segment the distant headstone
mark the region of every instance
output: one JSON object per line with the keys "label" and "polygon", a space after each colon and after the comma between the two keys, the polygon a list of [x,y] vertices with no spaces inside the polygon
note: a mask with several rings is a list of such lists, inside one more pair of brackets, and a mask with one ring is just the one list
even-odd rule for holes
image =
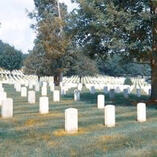
{"label": "distant headstone", "polygon": [[74,108],[68,108],[70,109],[66,109],[65,112],[65,131],[69,133],[74,133],[78,132],[78,110]]}
{"label": "distant headstone", "polygon": [[105,108],[104,119],[106,128],[107,127],[114,127],[115,125],[115,106],[113,105],[106,105]]}
{"label": "distant headstone", "polygon": [[104,88],[104,93],[107,94],[108,92],[108,87],[106,85]]}
{"label": "distant headstone", "polygon": [[0,107],[2,105],[2,101],[7,99],[7,95],[6,92],[0,92]]}
{"label": "distant headstone", "polygon": [[43,86],[41,90],[41,95],[43,96],[47,96],[47,87],[45,86]]}
{"label": "distant headstone", "polygon": [[128,89],[124,89],[123,93],[125,98],[128,98],[129,93]]}
{"label": "distant headstone", "polygon": [[96,91],[94,86],[91,86],[90,91],[91,94],[95,94]]}
{"label": "distant headstone", "polygon": [[136,91],[137,97],[141,97],[141,89],[136,89]]}
{"label": "distant headstone", "polygon": [[55,102],[59,102],[60,100],[60,91],[58,90],[54,90],[53,93],[53,101]]}
{"label": "distant headstone", "polygon": [[112,100],[115,96],[115,90],[113,89],[111,89],[109,93],[110,100],[111,98]]}
{"label": "distant headstone", "polygon": [[97,105],[98,109],[104,109],[105,105],[105,96],[103,95],[98,95],[97,98]]}
{"label": "distant headstone", "polygon": [[74,101],[79,101],[80,99],[80,91],[76,89],[74,91]]}
{"label": "distant headstone", "polygon": [[48,97],[40,97],[39,107],[39,111],[41,114],[45,114],[49,113],[49,101]]}
{"label": "distant headstone", "polygon": [[33,104],[37,101],[36,100],[35,91],[29,91],[28,94],[28,103]]}
{"label": "distant headstone", "polygon": [[79,83],[77,88],[80,92],[81,91],[83,86],[82,87],[82,83]]}
{"label": "distant headstone", "polygon": [[27,97],[27,88],[26,87],[22,87],[21,90],[21,97]]}
{"label": "distant headstone", "polygon": [[41,84],[37,83],[35,85],[35,91],[38,92],[40,91],[40,85]]}

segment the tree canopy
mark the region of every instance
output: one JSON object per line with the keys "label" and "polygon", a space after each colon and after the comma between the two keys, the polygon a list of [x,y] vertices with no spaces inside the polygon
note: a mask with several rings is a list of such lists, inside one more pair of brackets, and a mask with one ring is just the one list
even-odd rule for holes
{"label": "tree canopy", "polygon": [[4,43],[0,40],[0,67],[5,69],[8,70],[13,71],[11,70],[20,69],[22,66],[22,60],[23,62],[22,56],[23,56],[22,52],[17,50],[13,47],[8,44]]}

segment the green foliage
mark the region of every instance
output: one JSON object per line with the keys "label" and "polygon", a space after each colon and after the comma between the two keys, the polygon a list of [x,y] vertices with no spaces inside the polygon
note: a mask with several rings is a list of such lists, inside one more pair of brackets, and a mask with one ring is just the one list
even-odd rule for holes
{"label": "green foliage", "polygon": [[109,56],[107,57],[105,61],[101,59],[100,59],[97,61],[98,67],[101,73],[112,76],[139,76],[137,75],[144,76],[150,76],[151,74],[151,70],[149,65],[133,63],[128,63],[124,62],[122,57],[119,55],[114,55],[113,57]]}
{"label": "green foliage", "polygon": [[130,85],[130,86],[134,84],[132,83],[131,79],[128,77],[127,77],[124,82],[124,85]]}
{"label": "green foliage", "polygon": [[1,40],[0,42],[0,67],[5,69],[8,70],[13,71],[11,70],[20,69],[22,66],[22,56],[23,56],[22,52],[17,50],[13,47],[8,44],[4,43]]}
{"label": "green foliage", "polygon": [[77,51],[75,52],[73,52],[68,56],[67,61],[69,63],[67,67],[66,73],[65,74],[69,76],[76,75],[80,77],[87,76],[93,76],[97,74],[98,72],[97,63],[81,52]]}

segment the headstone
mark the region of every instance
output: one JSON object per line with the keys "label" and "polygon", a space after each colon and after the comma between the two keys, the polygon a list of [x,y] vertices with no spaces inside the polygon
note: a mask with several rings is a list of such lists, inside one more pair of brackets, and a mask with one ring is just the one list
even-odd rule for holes
{"label": "headstone", "polygon": [[96,90],[95,92],[95,87],[93,86],[91,86],[90,91],[91,94],[95,94]]}
{"label": "headstone", "polygon": [[7,99],[7,95],[6,92],[0,92],[0,107],[2,105],[2,101]]}
{"label": "headstone", "polygon": [[106,128],[107,127],[114,127],[115,125],[115,106],[113,105],[106,105],[105,108],[105,112],[104,119]]}
{"label": "headstone", "polygon": [[77,88],[78,88],[79,91],[81,91],[83,86],[82,87],[82,83],[79,83]]}
{"label": "headstone", "polygon": [[144,103],[138,103],[137,106],[137,121],[141,122],[145,122],[146,120],[146,104]]}
{"label": "headstone", "polygon": [[43,86],[41,90],[41,95],[43,96],[47,96],[47,87],[45,86]]}
{"label": "headstone", "polygon": [[2,108],[1,112],[2,118],[12,118],[13,116],[13,99],[9,98],[7,98],[7,99],[2,101]]}
{"label": "headstone", "polygon": [[39,107],[39,112],[42,114],[47,114],[49,111],[49,101],[48,97],[40,97],[40,101],[39,104],[40,102]]}
{"label": "headstone", "polygon": [[40,87],[39,83],[36,83],[35,86],[35,91],[38,92],[40,91]]}
{"label": "headstone", "polygon": [[47,82],[43,82],[43,87],[47,87]]}
{"label": "headstone", "polygon": [[58,90],[54,90],[53,93],[53,101],[55,102],[59,102],[60,100],[60,91]]}
{"label": "headstone", "polygon": [[74,101],[79,101],[80,99],[80,91],[76,89],[74,91]]}
{"label": "headstone", "polygon": [[29,83],[29,89],[33,89],[33,84],[31,83]]}
{"label": "headstone", "polygon": [[54,83],[52,84],[50,84],[50,91],[54,91],[55,90],[55,86]]}
{"label": "headstone", "polygon": [[78,110],[74,108],[68,108],[70,109],[66,109],[65,112],[65,131],[69,133],[74,133],[78,132]]}
{"label": "headstone", "polygon": [[26,87],[22,87],[21,90],[21,97],[27,97],[27,88]]}
{"label": "headstone", "polygon": [[111,98],[112,100],[115,96],[115,90],[113,89],[111,89],[109,93],[110,100]]}
{"label": "headstone", "polygon": [[17,83],[16,86],[16,91],[19,92],[21,91],[21,84]]}
{"label": "headstone", "polygon": [[128,98],[129,93],[128,89],[124,89],[123,93],[125,98]]}
{"label": "headstone", "polygon": [[28,94],[28,103],[33,104],[34,104],[36,100],[35,91],[29,91]]}
{"label": "headstone", "polygon": [[106,85],[104,88],[104,93],[107,94],[108,92],[108,87]]}
{"label": "headstone", "polygon": [[141,89],[136,89],[136,91],[137,97],[141,97]]}
{"label": "headstone", "polygon": [[97,98],[97,105],[98,109],[104,109],[105,105],[105,96],[103,95],[98,95]]}

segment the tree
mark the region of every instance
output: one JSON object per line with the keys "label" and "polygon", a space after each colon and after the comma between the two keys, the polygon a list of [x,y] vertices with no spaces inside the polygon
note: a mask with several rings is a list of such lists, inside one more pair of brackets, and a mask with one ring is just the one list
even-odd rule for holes
{"label": "tree", "polygon": [[97,55],[102,58],[106,58],[107,55],[119,54],[127,61],[135,61],[138,63],[145,63],[150,65],[152,73],[151,74],[152,80],[151,82],[152,86],[151,99],[156,102],[157,98],[157,30],[156,32],[157,24],[157,0],[140,0],[112,0],[108,1],[90,0],[75,0],[79,5],[79,9],[73,11],[72,15],[71,30],[73,32],[75,41],[76,44],[82,46],[86,52],[93,56]]}
{"label": "tree", "polygon": [[[50,1],[44,0],[34,0],[35,4],[35,11],[29,15],[31,16],[29,17],[35,18],[37,22],[37,23],[34,27],[37,32],[37,39],[40,43],[41,44],[43,49],[44,55],[50,62],[51,66],[52,69],[50,71],[51,75],[53,71],[54,78],[56,85],[58,85],[60,80],[61,80],[61,76],[63,72],[62,64],[63,58],[66,52],[69,45],[70,37],[66,36],[65,29],[66,25],[65,24],[65,20],[67,13],[65,5],[59,3],[59,1],[55,0],[48,0]],[[53,67],[52,64],[51,64],[53,61]]]}
{"label": "tree", "polygon": [[13,47],[8,44],[4,43],[1,40],[0,43],[0,67],[1,67],[8,70],[12,71],[16,69],[18,70],[19,69],[22,67],[22,52],[17,50]]}
{"label": "tree", "polygon": [[112,76],[131,76],[135,77],[140,75],[141,76],[150,76],[151,72],[150,66],[145,64],[129,63],[131,62],[125,63],[127,62],[122,60],[124,59],[119,55],[114,54],[116,55],[112,56],[108,56],[105,60],[105,61],[99,58],[97,62],[98,66],[99,69],[101,73]]}
{"label": "tree", "polygon": [[66,68],[67,68],[66,73],[67,77],[68,76],[76,75],[79,76],[80,80],[81,83],[81,78],[84,76],[93,76],[97,74],[98,73],[99,73],[97,66],[97,65],[96,61],[95,61],[91,59],[87,56],[81,52],[79,52],[75,50],[75,52],[71,53],[67,58],[67,63],[69,63]]}

